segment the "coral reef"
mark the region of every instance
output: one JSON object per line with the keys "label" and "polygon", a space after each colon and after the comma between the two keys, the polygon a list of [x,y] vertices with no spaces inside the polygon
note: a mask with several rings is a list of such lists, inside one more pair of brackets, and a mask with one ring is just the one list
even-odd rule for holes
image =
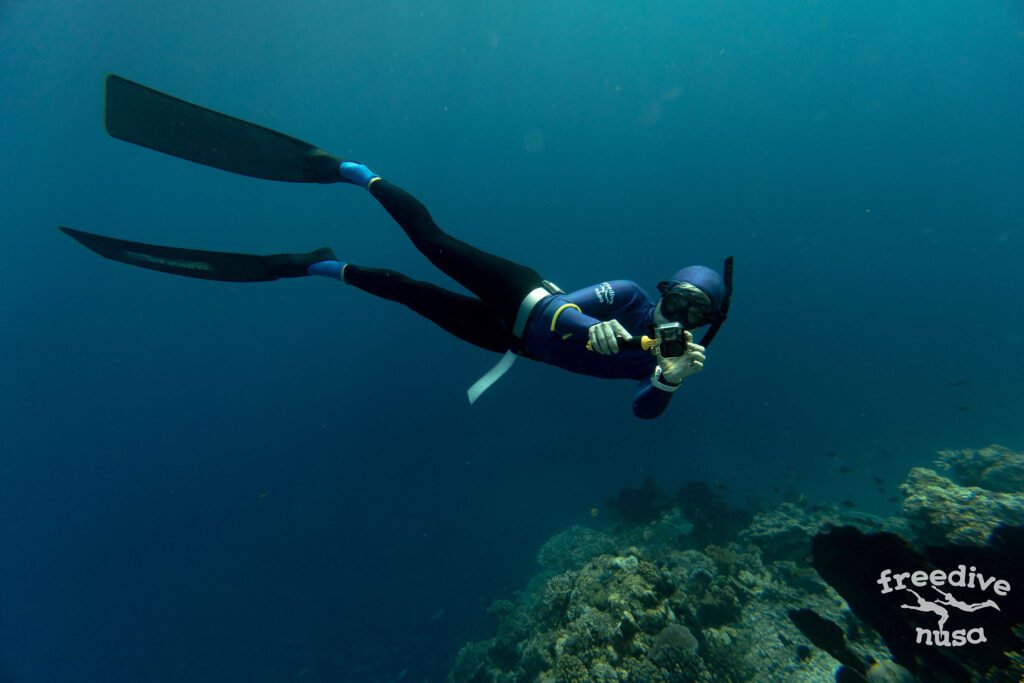
{"label": "coral reef", "polygon": [[806,562],[809,554],[810,540],[823,524],[834,523],[834,520],[829,520],[822,515],[815,515],[791,503],[783,503],[776,508],[755,515],[750,526],[739,534],[740,542],[752,544],[761,548],[763,557],[771,561],[787,559],[797,562]]}
{"label": "coral reef", "polygon": [[[489,612],[498,621],[493,639],[469,644],[460,651],[449,678],[453,683],[593,682],[754,681],[820,681],[831,677],[835,662],[818,650],[798,652],[805,639],[786,619],[786,606],[797,602],[812,604],[820,612],[842,620],[842,603],[808,567],[787,559],[765,563],[755,544],[707,545],[701,550],[690,548],[692,527],[676,507],[646,525],[630,524],[604,532],[574,527],[552,538],[542,548],[537,559],[548,571],[538,576],[515,601],[497,600]],[[884,655],[877,642],[861,640],[867,654]],[[797,512],[788,508],[782,518],[765,523],[780,525]],[[807,546],[796,555],[809,556],[809,535],[804,535]],[[845,514],[831,509],[837,521]]]}
{"label": "coral reef", "polygon": [[[985,542],[998,522],[1024,523],[1024,505],[1019,484],[1024,477],[1024,456],[995,445],[981,450],[941,452],[934,466],[953,479],[924,468],[913,469],[902,487],[905,497],[900,515],[884,519],[831,505],[808,506],[802,498],[763,509],[756,514],[730,508],[705,485],[691,482],[670,495],[648,478],[639,489],[626,489],[609,501],[617,522],[602,530],[575,526],[549,539],[536,556],[542,570],[514,600],[497,600],[489,610],[496,623],[493,638],[463,646],[449,675],[449,683],[621,683],[817,681],[834,680],[910,681],[909,667],[920,675],[930,671],[927,657],[903,661],[885,646],[894,633],[869,620],[878,617],[842,576],[857,565],[856,542],[865,556],[905,559],[907,563],[956,557],[941,547],[921,556],[905,537],[921,543]],[[1024,647],[1003,658],[1020,667]],[[961,657],[953,663],[967,671],[977,660]],[[1002,643],[1011,650],[1017,641],[1009,634]],[[984,557],[996,563],[1007,551]],[[843,541],[828,546],[822,539]],[[873,579],[866,585],[877,594]]]}
{"label": "coral reef", "polygon": [[[901,514],[908,524],[914,539],[921,544],[964,543],[982,545],[999,524],[1024,525],[1024,454],[996,444],[985,448],[940,451],[932,469],[914,468],[900,488],[904,496]],[[942,476],[936,470],[940,471],[949,476]]]}
{"label": "coral reef", "polygon": [[1021,494],[1024,490],[1024,454],[999,445],[993,445],[980,449],[948,450],[939,452],[935,465],[938,469],[948,472],[951,479],[963,486],[978,487],[992,492]]}
{"label": "coral reef", "polygon": [[994,529],[1000,524],[1020,525],[1024,523],[1024,492],[1010,493],[995,492],[975,486],[961,486],[930,469],[913,468],[901,489],[905,497],[902,507],[902,513],[909,523],[915,539],[922,544],[960,543],[985,544]]}
{"label": "coral reef", "polygon": [[595,556],[611,552],[615,546],[615,541],[605,533],[576,525],[554,536],[543,545],[537,556],[537,561],[540,566],[557,571],[581,567],[586,561]]}

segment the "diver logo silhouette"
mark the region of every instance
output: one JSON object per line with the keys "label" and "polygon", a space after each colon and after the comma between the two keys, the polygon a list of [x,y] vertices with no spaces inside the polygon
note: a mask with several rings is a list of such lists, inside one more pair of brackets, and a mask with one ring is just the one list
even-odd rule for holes
{"label": "diver logo silhouette", "polygon": [[[883,570],[877,582],[882,587],[881,594],[904,590],[916,597],[916,604],[902,603],[900,608],[938,616],[937,629],[933,631],[916,626],[917,643],[921,644],[945,646],[960,646],[987,642],[983,627],[947,631],[945,627],[950,617],[951,609],[965,613],[972,613],[988,608],[1001,611],[997,603],[991,598],[981,602],[969,603],[957,598],[950,592],[938,587],[948,586],[986,591],[990,589],[998,596],[1005,597],[1011,588],[1008,581],[991,576],[986,576],[972,566],[969,571],[964,564],[949,572],[938,569],[929,572],[922,571],[894,573],[890,570]],[[940,596],[930,601],[905,583],[918,587],[929,587]]]}
{"label": "diver logo silhouette", "polygon": [[906,589],[917,598],[917,605],[900,604],[901,608],[924,612],[932,612],[939,615],[938,629],[942,630],[949,616],[949,611],[944,607],[951,606],[965,612],[974,612],[984,608],[991,607],[999,611],[998,605],[991,599],[978,603],[970,604],[956,599],[951,593],[940,590],[932,585],[933,589],[945,598],[945,600],[928,601],[915,591],[911,589]]}
{"label": "diver logo silhouette", "polygon": [[906,589],[915,596],[918,602],[917,605],[900,604],[900,608],[909,609],[922,612],[932,612],[939,615],[938,628],[941,632],[945,623],[948,619],[949,613],[942,603],[927,601],[922,596],[912,589]]}
{"label": "diver logo silhouette", "polygon": [[945,602],[936,599],[935,603],[943,605],[952,606],[966,612],[974,612],[987,607],[995,608],[997,611],[1001,611],[995,601],[991,599],[985,601],[981,603],[970,604],[956,599],[951,593],[942,591],[933,586],[934,590],[945,597]]}

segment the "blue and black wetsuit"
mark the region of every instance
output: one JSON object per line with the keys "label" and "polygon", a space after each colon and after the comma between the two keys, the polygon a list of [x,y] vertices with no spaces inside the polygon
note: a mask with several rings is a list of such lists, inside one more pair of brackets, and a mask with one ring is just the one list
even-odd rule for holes
{"label": "blue and black wetsuit", "polygon": [[632,379],[641,382],[633,403],[633,413],[642,418],[655,418],[663,412],[672,395],[650,382],[657,363],[655,357],[648,351],[626,350],[607,356],[585,349],[590,326],[616,318],[632,335],[652,334],[655,303],[636,283],[619,279],[567,294],[551,294],[534,306],[520,340],[513,333],[513,323],[526,296],[545,283],[535,270],[477,249],[441,231],[422,202],[387,180],[373,180],[368,189],[408,235],[412,242],[436,267],[472,292],[476,299],[425,282],[413,280],[395,271],[347,264],[344,270],[345,282],[374,295],[403,304],[464,341],[500,354],[512,349],[519,354],[573,372],[607,379]]}

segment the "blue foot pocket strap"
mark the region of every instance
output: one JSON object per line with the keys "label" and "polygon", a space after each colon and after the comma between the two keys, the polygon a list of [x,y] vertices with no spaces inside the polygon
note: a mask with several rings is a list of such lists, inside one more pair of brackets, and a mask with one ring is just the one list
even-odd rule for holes
{"label": "blue foot pocket strap", "polygon": [[343,264],[336,260],[326,260],[314,263],[307,267],[307,271],[310,276],[314,275],[327,277],[338,280],[342,280],[342,274]]}
{"label": "blue foot pocket strap", "polygon": [[370,183],[375,179],[380,177],[364,165],[356,162],[348,161],[340,163],[339,173],[343,181],[366,188],[368,188]]}

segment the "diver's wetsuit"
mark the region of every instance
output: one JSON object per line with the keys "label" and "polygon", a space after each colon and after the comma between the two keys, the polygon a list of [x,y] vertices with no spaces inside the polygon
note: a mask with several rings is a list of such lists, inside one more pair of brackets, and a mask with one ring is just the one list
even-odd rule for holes
{"label": "diver's wetsuit", "polygon": [[540,301],[532,310],[521,342],[511,332],[521,303],[530,292],[542,286],[543,278],[534,270],[480,250],[446,234],[436,224],[423,204],[394,184],[382,179],[370,183],[369,191],[405,231],[414,244],[434,265],[480,298],[468,297],[425,282],[415,281],[393,270],[367,268],[349,264],[344,269],[344,282],[380,297],[401,303],[461,339],[487,350],[503,353],[511,349],[527,357],[578,373],[603,378],[640,380],[641,385],[632,404],[636,416],[650,419],[662,414],[672,394],[653,386],[649,380],[658,362],[649,351],[623,350],[609,356],[586,350],[589,328],[599,322],[616,319],[633,335],[652,334],[654,303],[635,282],[617,280],[567,294],[553,294]]}

